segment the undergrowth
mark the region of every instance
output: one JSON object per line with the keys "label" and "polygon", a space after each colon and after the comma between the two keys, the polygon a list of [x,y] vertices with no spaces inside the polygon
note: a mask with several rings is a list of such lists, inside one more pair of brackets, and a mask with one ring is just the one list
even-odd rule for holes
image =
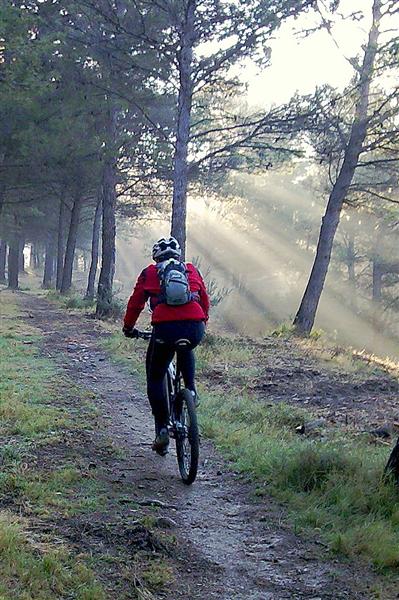
{"label": "undergrowth", "polygon": [[[72,290],[66,294],[62,294],[55,290],[51,290],[45,293],[47,299],[56,303],[61,307],[70,310],[83,311],[87,313],[95,313],[97,308],[97,298],[90,299],[85,297],[79,292]],[[99,304],[99,314],[106,313],[106,319],[111,320],[119,320],[124,313],[125,307],[125,303],[114,294],[110,301],[105,302],[103,307]]]}
{"label": "undergrowth", "polygon": [[46,298],[57,303],[60,307],[72,310],[81,310],[89,312],[94,311],[96,302],[95,299],[89,299],[84,297],[76,292],[72,291],[65,295],[59,294],[61,293],[55,290],[51,290],[46,293]]}

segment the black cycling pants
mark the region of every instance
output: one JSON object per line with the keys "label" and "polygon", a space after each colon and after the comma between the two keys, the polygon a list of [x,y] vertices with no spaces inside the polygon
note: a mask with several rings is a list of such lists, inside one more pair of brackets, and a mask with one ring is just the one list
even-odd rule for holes
{"label": "black cycling pants", "polygon": [[[167,400],[164,389],[164,380],[168,367],[176,351],[178,367],[182,375],[186,388],[195,391],[195,359],[193,350],[201,341],[206,327],[202,321],[172,321],[154,324],[152,335],[148,348],[146,357],[147,393],[154,417],[157,430],[167,425],[169,418]],[[187,346],[180,346],[176,343],[183,339],[188,341]]]}

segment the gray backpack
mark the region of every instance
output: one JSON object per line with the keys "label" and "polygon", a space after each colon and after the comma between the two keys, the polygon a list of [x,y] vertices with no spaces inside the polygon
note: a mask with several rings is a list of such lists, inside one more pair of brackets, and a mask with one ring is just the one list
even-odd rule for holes
{"label": "gray backpack", "polygon": [[191,301],[192,297],[190,290],[186,265],[179,261],[171,258],[157,265],[158,275],[160,281],[161,293],[159,297],[160,302],[173,306],[177,306],[186,304]]}

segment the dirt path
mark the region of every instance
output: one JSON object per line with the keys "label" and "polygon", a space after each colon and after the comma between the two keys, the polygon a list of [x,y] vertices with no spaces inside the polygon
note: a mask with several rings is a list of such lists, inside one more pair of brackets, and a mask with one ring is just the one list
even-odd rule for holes
{"label": "dirt path", "polygon": [[[188,488],[180,482],[174,452],[164,459],[153,454],[150,448],[153,433],[151,415],[141,386],[119,367],[111,362],[99,345],[100,336],[105,335],[93,319],[70,314],[37,297],[24,294],[21,298],[22,304],[29,314],[28,321],[43,332],[42,352],[57,362],[74,381],[95,394],[97,407],[115,446],[123,450],[123,459],[114,457],[106,464],[116,486],[123,485],[131,500],[142,505],[158,503],[162,517],[167,517],[171,532],[177,539],[175,563],[176,581],[168,593],[161,596],[170,599],[266,600],[301,599],[366,599],[374,597],[368,588],[372,581],[361,568],[357,570],[337,561],[324,561],[320,557],[325,551],[323,545],[298,538],[279,522],[284,518],[282,509],[269,499],[254,500],[251,487],[244,479],[228,470],[209,442],[203,441],[201,449],[202,462],[197,483]],[[118,516],[122,519],[131,510],[127,503]],[[94,428],[93,435],[101,435]]]}

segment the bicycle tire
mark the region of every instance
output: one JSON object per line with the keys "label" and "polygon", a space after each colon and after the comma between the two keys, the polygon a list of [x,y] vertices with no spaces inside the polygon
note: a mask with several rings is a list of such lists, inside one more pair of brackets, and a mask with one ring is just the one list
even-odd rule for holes
{"label": "bicycle tire", "polygon": [[189,485],[194,482],[198,471],[199,453],[199,431],[195,405],[193,397],[189,390],[183,389],[177,395],[175,401],[175,408],[178,408],[176,418],[187,430],[187,435],[177,433],[176,438],[176,443],[177,459],[180,473],[183,483]]}

